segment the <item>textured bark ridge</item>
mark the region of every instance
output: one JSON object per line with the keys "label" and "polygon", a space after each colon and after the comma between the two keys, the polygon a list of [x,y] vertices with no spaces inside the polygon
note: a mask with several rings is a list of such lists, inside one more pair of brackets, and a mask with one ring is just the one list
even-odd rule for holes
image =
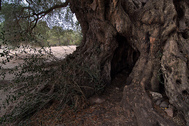
{"label": "textured bark ridge", "polygon": [[[109,84],[116,74],[124,70],[128,72],[130,76],[126,76],[127,80],[124,87],[122,103],[125,110],[125,115],[132,120],[127,125],[151,126],[154,125],[162,125],[171,126],[176,125],[167,118],[163,118],[153,109],[152,101],[147,93],[148,90],[152,91],[161,92],[164,90],[166,95],[173,106],[184,113],[186,124],[189,125],[189,55],[189,4],[188,0],[79,0],[71,0],[70,5],[72,10],[76,15],[82,27],[83,41],[71,57],[73,62],[77,63],[81,67],[86,67],[86,66],[98,76],[102,87],[107,84]],[[81,85],[91,87],[90,89],[83,89],[87,97],[95,93],[97,84],[93,81],[87,81],[89,74],[80,74],[79,70],[74,71],[80,75],[84,75],[83,79],[79,81]]]}

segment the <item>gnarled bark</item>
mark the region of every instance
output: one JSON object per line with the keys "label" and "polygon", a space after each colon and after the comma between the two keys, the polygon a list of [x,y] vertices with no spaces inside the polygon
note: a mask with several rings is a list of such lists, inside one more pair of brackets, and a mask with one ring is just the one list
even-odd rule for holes
{"label": "gnarled bark", "polygon": [[[189,31],[189,4],[187,0],[183,0],[179,1],[175,0],[97,0],[71,0],[70,5],[72,10],[76,15],[82,27],[83,39],[82,43],[77,49],[72,56],[72,61],[83,67],[88,66],[91,71],[95,71],[98,75],[100,79],[105,85],[110,83],[112,78],[118,73],[123,70],[126,70],[129,74],[124,89],[122,103],[128,117],[132,119],[128,125],[136,125],[133,120],[135,120],[139,126],[164,125],[177,125],[167,118],[163,118],[154,110],[151,98],[146,94],[147,90],[161,92],[160,81],[158,78],[162,78],[164,82],[165,93],[168,98],[170,103],[178,109],[184,112],[186,122],[189,126],[189,113],[188,90],[189,79],[188,75],[189,71],[189,41]],[[82,86],[88,86],[93,87],[89,90],[84,88],[83,89],[87,97],[91,95],[95,92],[95,81],[86,81],[85,77],[83,80],[78,80]],[[159,76],[160,71],[162,71],[163,76]],[[87,78],[88,74],[83,74]],[[79,75],[80,71],[76,71]]]}

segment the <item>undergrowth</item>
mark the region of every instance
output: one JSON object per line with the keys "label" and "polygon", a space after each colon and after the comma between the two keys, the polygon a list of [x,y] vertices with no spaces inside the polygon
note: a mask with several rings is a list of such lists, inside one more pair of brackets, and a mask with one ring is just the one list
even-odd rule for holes
{"label": "undergrowth", "polygon": [[[59,105],[62,109],[65,104],[72,106],[75,109],[85,106],[87,104],[86,100],[85,91],[91,89],[97,92],[104,89],[104,85],[100,78],[100,72],[98,71],[91,70],[88,65],[80,65],[72,60],[73,57],[69,56],[66,59],[60,60],[55,59],[51,53],[51,51],[43,53],[45,48],[38,50],[33,49],[39,53],[30,55],[26,55],[26,57],[22,57],[24,61],[24,64],[21,64],[13,69],[8,70],[4,70],[4,73],[2,72],[2,75],[4,78],[7,71],[15,75],[15,77],[11,84],[4,89],[8,89],[13,88],[14,90],[8,95],[6,100],[3,103],[3,107],[9,110],[4,116],[0,118],[0,124],[7,125],[5,124],[13,123],[17,125],[26,125],[26,123],[30,123],[30,117],[34,114],[42,109],[49,103],[53,101],[59,101],[60,105]],[[82,84],[82,82],[91,83],[95,84],[92,86],[85,86],[88,84]],[[10,59],[6,59],[3,63],[9,62]],[[21,58],[17,54],[15,58]],[[22,53],[26,53],[24,50]],[[52,58],[53,60],[48,61]],[[11,105],[15,104],[15,106]]]}

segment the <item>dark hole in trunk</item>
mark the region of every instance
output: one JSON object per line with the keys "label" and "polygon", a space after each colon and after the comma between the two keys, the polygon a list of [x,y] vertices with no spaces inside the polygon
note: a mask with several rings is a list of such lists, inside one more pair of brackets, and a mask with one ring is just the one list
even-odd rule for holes
{"label": "dark hole in trunk", "polygon": [[189,37],[189,32],[185,31],[187,32],[182,32],[182,36],[184,39],[188,39]]}
{"label": "dark hole in trunk", "polygon": [[160,69],[159,78],[159,93],[163,94],[164,95],[165,95],[165,91],[164,80],[163,73]]}
{"label": "dark hole in trunk", "polygon": [[184,17],[184,13],[185,13],[183,9],[182,7],[181,9],[180,2],[181,1],[173,0],[174,5],[176,9],[178,18],[180,19]]}
{"label": "dark hole in trunk", "polygon": [[180,79],[177,79],[176,81],[176,85],[177,83],[178,85],[182,84]]}
{"label": "dark hole in trunk", "polygon": [[[129,44],[127,40],[124,36],[119,35],[117,36],[118,46],[116,50],[115,50],[111,65],[111,74],[112,82],[115,78],[119,78],[120,82],[121,80],[125,80],[125,82],[127,77],[128,77],[132,70],[135,64],[138,59],[140,54],[139,51],[133,49]],[[126,82],[125,83],[124,81],[124,85],[126,85]]]}
{"label": "dark hole in trunk", "polygon": [[142,2],[142,6],[143,6],[147,3],[144,2]]}
{"label": "dark hole in trunk", "polygon": [[187,90],[183,90],[182,93],[184,96],[189,95],[189,92],[188,94]]}

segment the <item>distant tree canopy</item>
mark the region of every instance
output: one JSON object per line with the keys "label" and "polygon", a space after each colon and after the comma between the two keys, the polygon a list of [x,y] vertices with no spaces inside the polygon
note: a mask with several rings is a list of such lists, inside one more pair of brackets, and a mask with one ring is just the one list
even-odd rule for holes
{"label": "distant tree canopy", "polygon": [[38,24],[34,29],[34,33],[36,34],[38,42],[39,40],[43,46],[54,46],[71,45],[78,45],[80,42],[82,38],[82,35],[80,31],[76,30],[63,29],[63,28],[59,26],[55,26],[51,28],[49,28],[46,22],[47,21],[39,21]]}
{"label": "distant tree canopy", "polygon": [[[74,19],[73,18],[73,14],[68,7],[63,10],[57,9],[57,10],[50,13],[49,11],[45,12],[50,5],[51,7],[53,3],[48,3],[51,1],[48,1],[44,4],[41,0],[36,2],[28,0],[25,2],[18,0],[17,2],[15,1],[14,3],[10,1],[2,1],[2,8],[0,12],[0,18],[1,16],[0,23],[0,44],[8,44],[12,46],[17,46],[22,43],[25,44],[29,44],[37,46],[49,46],[70,45],[79,44],[82,38],[81,31],[79,27],[79,23]],[[64,17],[64,21],[63,19],[57,21],[61,23],[57,23],[54,19],[54,18],[59,19],[63,17]],[[57,0],[56,4],[61,2]],[[40,8],[38,7],[40,4]],[[41,4],[43,3],[44,5]],[[49,13],[48,15],[46,14]]]}
{"label": "distant tree canopy", "polygon": [[49,44],[53,46],[60,45],[78,45],[80,42],[82,38],[82,34],[78,31],[70,30],[63,30],[62,27],[55,26],[50,30],[48,32],[49,37],[48,40]]}

